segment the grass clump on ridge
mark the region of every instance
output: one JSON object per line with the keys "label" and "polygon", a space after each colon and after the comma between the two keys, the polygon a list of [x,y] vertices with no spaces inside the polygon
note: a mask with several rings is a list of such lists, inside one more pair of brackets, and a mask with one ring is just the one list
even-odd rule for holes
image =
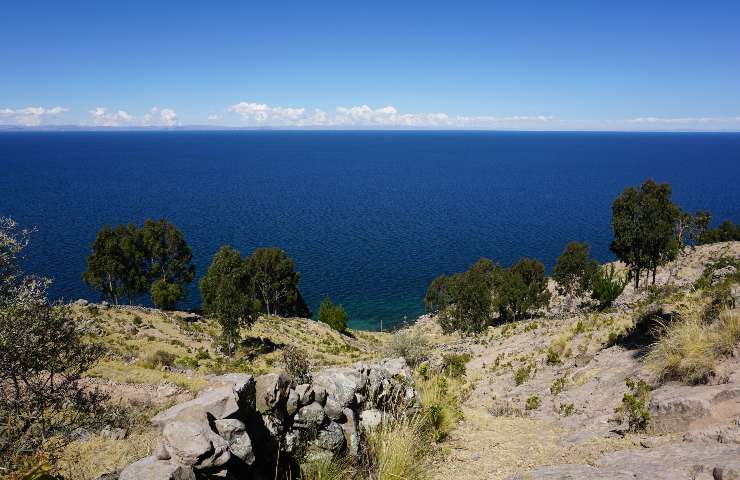
{"label": "grass clump on ridge", "polygon": [[677,380],[690,384],[705,383],[716,374],[716,367],[723,357],[730,355],[740,339],[740,311],[723,310],[715,322],[708,323],[695,311],[666,326],[663,334],[653,346],[646,358],[647,369],[661,381]]}

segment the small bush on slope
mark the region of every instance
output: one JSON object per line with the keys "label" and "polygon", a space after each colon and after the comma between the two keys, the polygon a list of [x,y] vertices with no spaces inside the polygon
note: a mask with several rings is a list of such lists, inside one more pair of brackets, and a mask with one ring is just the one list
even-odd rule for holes
{"label": "small bush on slope", "polygon": [[305,351],[294,345],[288,345],[282,349],[282,359],[286,372],[294,381],[297,385],[311,382],[310,361]]}
{"label": "small bush on slope", "polygon": [[471,359],[471,355],[467,353],[462,354],[446,354],[443,358],[443,364],[445,372],[451,377],[456,378],[465,375],[466,371],[466,363]]}
{"label": "small bush on slope", "polygon": [[629,390],[623,397],[622,404],[616,409],[616,413],[625,417],[628,423],[629,429],[632,432],[645,431],[650,423],[651,418],[648,407],[651,387],[643,380],[639,380],[628,378],[626,384]]}
{"label": "small bush on slope", "polygon": [[592,278],[592,299],[599,301],[599,308],[602,310],[608,307],[617,299],[624,289],[627,283],[627,279],[622,277],[616,273],[613,263],[597,269]]}
{"label": "small bush on slope", "polygon": [[426,359],[429,348],[429,342],[426,336],[422,332],[417,329],[402,329],[393,334],[385,347],[385,354],[390,357],[403,357],[406,361],[408,365],[414,368]]}
{"label": "small bush on slope", "polygon": [[347,328],[348,315],[341,305],[335,305],[327,295],[320,305],[317,316],[317,320],[328,325],[333,329],[339,332],[345,332]]}

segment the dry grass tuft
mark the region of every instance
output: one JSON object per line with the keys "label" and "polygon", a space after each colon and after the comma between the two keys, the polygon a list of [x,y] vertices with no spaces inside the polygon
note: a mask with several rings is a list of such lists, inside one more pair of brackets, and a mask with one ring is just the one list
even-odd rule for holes
{"label": "dry grass tuft", "polygon": [[373,463],[372,467],[373,473],[372,478],[379,480],[421,480],[426,478],[427,466],[426,458],[429,452],[431,442],[426,438],[426,426],[423,418],[419,416],[402,418],[385,424],[371,432],[368,436],[368,446]]}
{"label": "dry grass tuft", "polygon": [[94,480],[103,474],[119,470],[131,463],[152,453],[156,445],[158,434],[155,430],[148,430],[143,432],[131,434],[125,439],[116,440],[97,434],[88,439],[74,442],[66,447],[57,465],[66,480]]}
{"label": "dry grass tuft", "polygon": [[667,326],[664,333],[656,343],[646,357],[646,365],[649,371],[662,381],[677,380],[691,384],[704,383],[714,375],[717,364],[725,356],[731,353],[740,339],[740,312],[726,310],[721,312],[717,321],[710,324],[705,323],[699,315],[693,314],[686,316]]}

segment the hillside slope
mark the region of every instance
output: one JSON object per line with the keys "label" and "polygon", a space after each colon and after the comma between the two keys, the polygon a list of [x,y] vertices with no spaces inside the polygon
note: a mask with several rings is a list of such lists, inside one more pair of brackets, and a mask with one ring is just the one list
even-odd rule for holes
{"label": "hillside slope", "polygon": [[[626,288],[615,307],[605,312],[586,311],[569,314],[545,315],[521,322],[493,327],[474,339],[442,335],[433,318],[423,317],[416,326],[435,339],[437,354],[467,352],[472,356],[467,365],[467,377],[473,388],[463,407],[465,418],[451,434],[447,444],[450,453],[435,465],[432,478],[501,479],[507,478],[558,479],[626,478],[663,479],[694,478],[733,478],[728,471],[740,472],[740,363],[737,347],[732,354],[720,357],[706,383],[692,386],[680,381],[662,381],[650,370],[649,353],[664,332],[712,304],[712,288],[694,288],[708,265],[722,257],[740,261],[740,241],[689,248],[675,261],[658,271],[657,287],[635,292],[631,286]],[[628,424],[630,409],[620,415],[627,379],[642,379],[652,387],[644,407],[651,419],[645,431],[631,431]],[[740,322],[740,311],[737,307],[722,318]],[[732,288],[736,306],[740,306],[737,283]],[[724,269],[714,276],[732,274],[732,269]]]}

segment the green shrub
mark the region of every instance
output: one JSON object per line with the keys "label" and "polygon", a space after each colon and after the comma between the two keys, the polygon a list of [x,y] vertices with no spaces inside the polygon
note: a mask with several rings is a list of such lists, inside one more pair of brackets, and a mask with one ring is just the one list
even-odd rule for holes
{"label": "green shrub", "polygon": [[414,368],[427,358],[429,350],[429,342],[426,336],[419,329],[403,329],[396,332],[391,336],[388,342],[385,346],[385,354],[390,357],[403,357],[406,361],[408,365]]}
{"label": "green shrub", "polygon": [[734,267],[737,271],[735,273],[725,278],[726,283],[740,282],[740,260],[726,255],[723,255],[716,260],[707,264],[704,269],[702,274],[694,285],[698,289],[707,289],[711,286],[713,279],[713,273],[717,270],[730,266]]}
{"label": "green shrub", "polygon": [[424,363],[420,364],[417,370],[417,374],[424,380],[428,380],[429,378],[430,372],[430,368],[428,363],[426,362],[422,362]]}
{"label": "green shrub", "polygon": [[446,354],[443,358],[443,367],[445,372],[451,377],[456,378],[465,375],[466,371],[466,363],[471,359],[471,355],[467,353],[462,354]]}
{"label": "green shrub", "polygon": [[632,432],[645,431],[650,422],[651,417],[648,406],[651,388],[644,380],[637,380],[629,378],[625,380],[629,391],[624,394],[622,403],[616,410],[617,413],[625,417],[628,423],[629,429]]}
{"label": "green shrub", "polygon": [[617,299],[624,289],[628,281],[627,278],[622,278],[617,274],[613,263],[598,269],[593,277],[592,290],[592,298],[598,301],[600,310],[606,308],[612,304]]}
{"label": "green shrub", "polygon": [[573,403],[569,403],[565,404],[560,404],[558,407],[557,412],[562,416],[570,416],[574,414],[575,412],[575,407]]}
{"label": "green shrub", "polygon": [[550,391],[553,395],[557,395],[562,392],[565,388],[565,386],[567,381],[565,376],[555,379],[550,387]]}
{"label": "green shrub", "polygon": [[539,396],[535,395],[532,395],[526,399],[525,405],[525,409],[528,410],[535,410],[539,408],[541,404],[541,400]]}
{"label": "green shrub", "polygon": [[561,361],[560,355],[556,350],[551,347],[549,347],[547,353],[546,362],[551,365],[559,364]]}
{"label": "green shrub", "polygon": [[202,360],[206,360],[211,358],[209,353],[208,350],[202,347],[198,347],[198,348],[195,354],[195,359],[199,361]]}
{"label": "green shrub", "polygon": [[526,364],[517,369],[514,374],[514,379],[516,386],[520,385],[524,383],[529,379],[533,369],[533,366],[530,364]]}
{"label": "green shrub", "polygon": [[345,332],[347,328],[348,315],[341,305],[335,305],[328,296],[327,296],[320,305],[317,316],[317,320],[328,325],[333,329],[340,332]]}
{"label": "green shrub", "polygon": [[152,369],[164,367],[170,367],[174,365],[176,358],[174,354],[162,350],[158,350],[153,353],[143,358],[140,363],[143,367]]}

